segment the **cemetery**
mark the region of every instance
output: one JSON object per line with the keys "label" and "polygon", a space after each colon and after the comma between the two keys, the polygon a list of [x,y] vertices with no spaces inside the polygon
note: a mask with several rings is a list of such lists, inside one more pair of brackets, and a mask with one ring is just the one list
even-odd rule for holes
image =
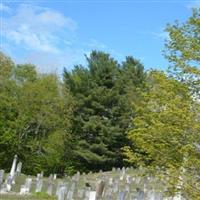
{"label": "cemetery", "polygon": [[62,178],[57,178],[57,174],[51,174],[48,178],[44,177],[43,172],[39,173],[35,177],[22,174],[23,164],[17,161],[18,159],[15,154],[10,172],[11,173],[5,174],[4,170],[0,170],[0,199],[21,200],[26,199],[30,199],[69,200],[164,200],[183,200],[180,195],[176,195],[176,197],[165,197],[164,192],[165,188],[165,184],[158,179],[145,175],[145,171],[141,168],[136,170],[131,167],[129,168],[114,168],[109,172],[102,172],[100,169],[99,173],[93,173],[91,172],[87,174],[78,172],[71,177],[67,175],[61,179]]}
{"label": "cemetery", "polygon": [[[1,0],[0,5],[1,20],[0,63],[0,200],[200,200],[200,2],[189,0],[110,0]],[[191,1],[192,5],[185,5]]]}

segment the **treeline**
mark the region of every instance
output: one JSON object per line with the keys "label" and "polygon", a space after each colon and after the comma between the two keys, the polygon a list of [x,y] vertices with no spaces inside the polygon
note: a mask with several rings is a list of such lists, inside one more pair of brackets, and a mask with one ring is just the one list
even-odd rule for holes
{"label": "treeline", "polygon": [[28,173],[35,173],[42,170],[47,173],[54,171],[58,173],[72,173],[77,170],[84,171],[88,171],[109,170],[113,167],[121,167],[125,165],[122,147],[130,143],[127,137],[127,133],[132,127],[132,121],[135,115],[134,109],[131,109],[132,99],[137,98],[134,91],[141,90],[145,87],[145,81],[146,75],[142,64],[138,61],[131,57],[127,57],[124,62],[120,64],[106,53],[93,51],[87,59],[88,67],[79,66],[75,66],[72,72],[64,71],[63,81],[54,74],[41,74],[37,72],[35,66],[30,64],[16,65],[7,57],[1,52],[1,88],[0,92],[1,98],[0,108],[1,136],[1,146],[0,162],[2,167],[9,170],[13,156],[16,152],[23,163],[23,169]]}
{"label": "treeline", "polygon": [[59,78],[54,74],[40,74],[32,64],[17,65],[8,57],[1,52],[0,57],[0,167],[9,171],[14,153],[18,155],[23,164],[23,171],[28,174],[35,174],[40,171],[47,173],[72,174],[77,170],[86,172],[104,170],[109,170],[113,167],[131,166],[136,167],[142,166],[148,168],[154,175],[158,174],[161,180],[164,176],[166,186],[173,192],[179,191],[188,199],[198,199],[200,195],[200,158],[200,53],[200,9],[194,9],[191,17],[183,24],[177,22],[172,25],[168,25],[166,29],[170,39],[166,42],[165,55],[172,65],[168,73],[154,70],[145,71],[143,65],[137,60],[129,55],[121,64],[105,52],[93,51],[87,58],[87,66],[77,65],[70,71],[64,70],[63,77]]}

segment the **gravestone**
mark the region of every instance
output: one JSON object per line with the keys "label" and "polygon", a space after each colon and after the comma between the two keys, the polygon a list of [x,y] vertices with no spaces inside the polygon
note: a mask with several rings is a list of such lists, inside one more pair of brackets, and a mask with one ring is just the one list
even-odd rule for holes
{"label": "gravestone", "polygon": [[3,182],[4,172],[4,171],[5,170],[0,170],[0,187]]}
{"label": "gravestone", "polygon": [[[15,184],[15,180],[14,179],[15,175],[15,171],[17,163],[17,155],[15,155],[13,161],[12,166],[10,172],[10,178],[12,179],[11,184]],[[11,185],[10,184],[10,186],[11,186]]]}
{"label": "gravestone", "polygon": [[96,200],[96,191],[90,191],[89,194],[89,200]]}
{"label": "gravestone", "polygon": [[7,186],[6,182],[5,182],[1,184],[0,191],[1,194],[4,194],[8,192],[7,190]]}
{"label": "gravestone", "polygon": [[20,195],[22,195],[29,194],[31,189],[32,182],[32,178],[28,177],[27,179],[26,177],[25,184],[23,185],[21,185],[20,191]]}
{"label": "gravestone", "polygon": [[67,193],[67,189],[66,185],[60,185],[58,192],[58,196],[57,194],[58,198],[57,200],[65,200],[65,197]]}
{"label": "gravestone", "polygon": [[116,193],[118,192],[119,188],[119,181],[116,179],[115,178],[113,185],[113,192]]}
{"label": "gravestone", "polygon": [[136,191],[136,199],[139,200],[144,200],[145,198],[145,196],[144,191],[143,191],[139,188],[137,188]]}
{"label": "gravestone", "polygon": [[36,183],[36,190],[35,191],[36,193],[41,192],[43,184],[42,176],[44,175],[41,174],[37,174]]}
{"label": "gravestone", "polygon": [[53,175],[51,174],[48,179],[47,193],[47,194],[51,196],[53,191]]}
{"label": "gravestone", "polygon": [[96,199],[97,199],[101,198],[105,187],[105,182],[101,180],[101,181],[98,182],[96,189]]}
{"label": "gravestone", "polygon": [[56,180],[57,178],[57,174],[54,174],[53,176],[53,180]]}
{"label": "gravestone", "polygon": [[[127,195],[127,191],[121,191],[118,193],[117,200],[125,200]],[[143,200],[144,200],[144,199],[143,198]]]}
{"label": "gravestone", "polygon": [[31,188],[32,182],[32,178],[28,177],[27,179],[26,177],[25,185],[27,189],[28,194],[29,193]]}
{"label": "gravestone", "polygon": [[17,165],[16,174],[19,175],[21,174],[22,164],[22,162],[19,162]]}
{"label": "gravestone", "polygon": [[7,192],[11,191],[12,186],[13,182],[13,178],[9,173],[6,180],[6,182]]}

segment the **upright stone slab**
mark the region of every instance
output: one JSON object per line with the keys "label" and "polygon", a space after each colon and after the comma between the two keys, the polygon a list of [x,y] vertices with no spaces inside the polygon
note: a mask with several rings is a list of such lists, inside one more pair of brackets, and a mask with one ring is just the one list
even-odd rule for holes
{"label": "upright stone slab", "polygon": [[37,193],[42,191],[43,182],[42,178],[44,176],[41,174],[37,174],[36,183],[36,188],[35,192]]}
{"label": "upright stone slab", "polygon": [[0,170],[0,187],[3,182],[4,172],[4,171],[5,170]]}
{"label": "upright stone slab", "polygon": [[19,175],[21,174],[22,164],[22,162],[19,162],[17,165],[16,174]]}
{"label": "upright stone slab", "polygon": [[145,195],[144,191],[140,190],[142,189],[137,188],[137,190],[136,194],[137,200],[144,200],[145,199]]}
{"label": "upright stone slab", "polygon": [[90,191],[89,194],[89,200],[96,200],[96,191]]}
{"label": "upright stone slab", "polygon": [[17,163],[17,155],[15,155],[13,161],[12,166],[10,172],[11,177],[14,177],[15,173],[15,171]]}
{"label": "upright stone slab", "polygon": [[101,181],[98,182],[96,189],[96,199],[100,199],[102,196],[105,186],[105,182],[101,180]]}
{"label": "upright stone slab", "polygon": [[[125,200],[128,193],[126,192],[128,191],[122,191],[118,193],[118,195],[117,200]],[[143,200],[144,200],[144,199],[143,198]]]}
{"label": "upright stone slab", "polygon": [[9,173],[6,180],[6,184],[7,192],[11,191],[12,186],[13,182],[13,178]]}
{"label": "upright stone slab", "polygon": [[67,193],[67,189],[66,185],[60,185],[58,192],[58,199],[56,200],[65,200],[66,195]]}
{"label": "upright stone slab", "polygon": [[32,178],[28,177],[27,179],[26,177],[25,184],[23,185],[21,185],[20,191],[20,195],[22,195],[29,194],[31,189],[32,182]]}
{"label": "upright stone slab", "polygon": [[29,178],[26,178],[25,186],[26,186],[28,194],[30,192],[32,183],[32,178],[28,177]]}
{"label": "upright stone slab", "polygon": [[53,175],[51,174],[48,179],[47,193],[47,194],[51,196],[52,195],[53,187]]}
{"label": "upright stone slab", "polygon": [[13,161],[12,166],[10,172],[10,178],[12,179],[12,183],[10,184],[15,184],[15,173],[17,162],[17,155],[15,155]]}
{"label": "upright stone slab", "polygon": [[57,178],[57,174],[53,174],[53,180],[56,180]]}

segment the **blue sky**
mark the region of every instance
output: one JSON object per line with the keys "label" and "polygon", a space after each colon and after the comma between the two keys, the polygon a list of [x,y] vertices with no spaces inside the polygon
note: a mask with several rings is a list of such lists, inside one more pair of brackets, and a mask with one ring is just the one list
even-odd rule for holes
{"label": "blue sky", "polygon": [[146,69],[154,68],[159,69],[166,69],[169,64],[162,55],[162,51],[164,48],[164,40],[167,39],[167,34],[163,31],[167,23],[172,23],[177,19],[184,22],[191,14],[191,7],[195,7],[200,5],[200,1],[168,0],[153,1],[149,0],[125,0],[121,0],[77,1],[59,0],[61,1],[45,0],[26,1],[20,0],[1,0],[0,8],[1,16],[1,46],[2,50],[12,57],[16,63],[32,63],[36,65],[41,72],[54,72],[61,74],[64,66],[70,70],[76,64],[85,64],[84,54],[88,54],[94,49],[101,50],[110,53],[113,57],[121,62],[126,56],[131,55],[142,62]]}

